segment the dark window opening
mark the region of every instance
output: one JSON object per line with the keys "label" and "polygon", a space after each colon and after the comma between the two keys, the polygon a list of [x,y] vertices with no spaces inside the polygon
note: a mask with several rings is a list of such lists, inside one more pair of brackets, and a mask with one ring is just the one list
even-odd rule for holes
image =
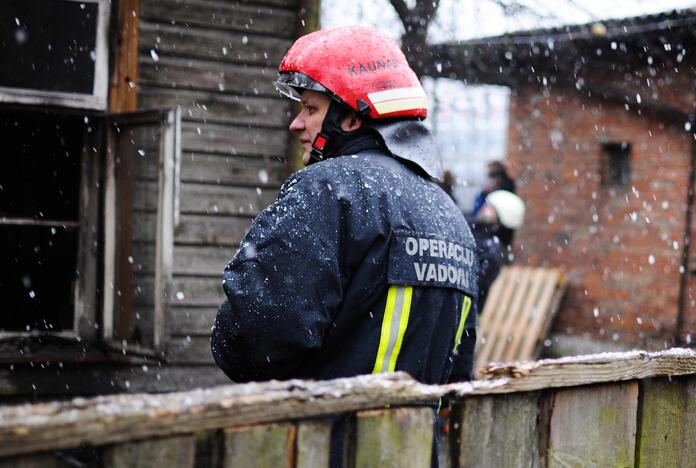
{"label": "dark window opening", "polygon": [[39,111],[0,111],[0,139],[3,145],[3,156],[0,160],[0,242],[3,246],[0,256],[0,263],[3,267],[0,276],[0,296],[3,312],[0,316],[0,332],[39,330],[50,331],[72,330],[74,319],[74,286],[77,276],[76,270],[78,250],[79,204],[82,144],[85,126],[83,116],[50,114]]}
{"label": "dark window opening", "polygon": [[605,155],[605,161],[603,173],[604,186],[615,187],[622,187],[630,185],[630,171],[631,149],[631,144],[626,142],[613,142],[603,144],[602,148]]}
{"label": "dark window opening", "polygon": [[22,0],[0,1],[0,16],[3,20],[3,26],[0,30],[0,86],[18,88],[91,94],[94,88],[98,5],[94,3],[63,0],[33,0],[29,2]]}

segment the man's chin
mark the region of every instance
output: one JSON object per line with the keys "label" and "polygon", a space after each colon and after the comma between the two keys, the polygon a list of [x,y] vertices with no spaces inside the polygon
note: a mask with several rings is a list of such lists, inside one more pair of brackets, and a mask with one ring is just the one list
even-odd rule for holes
{"label": "man's chin", "polygon": [[309,165],[310,159],[310,153],[309,151],[305,151],[302,158],[302,161],[305,167]]}

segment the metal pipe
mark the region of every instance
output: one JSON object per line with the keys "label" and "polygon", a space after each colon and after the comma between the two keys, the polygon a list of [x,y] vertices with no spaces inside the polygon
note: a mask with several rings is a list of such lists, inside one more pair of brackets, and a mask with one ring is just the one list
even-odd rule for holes
{"label": "metal pipe", "polygon": [[694,205],[694,186],[696,179],[696,119],[694,114],[689,114],[689,121],[692,138],[691,143],[691,154],[687,194],[687,205],[683,243],[682,259],[680,269],[680,280],[678,302],[678,306],[674,339],[675,344],[682,346],[686,344],[683,335],[684,319],[686,308],[686,302],[687,280],[690,273],[688,267],[690,252]]}

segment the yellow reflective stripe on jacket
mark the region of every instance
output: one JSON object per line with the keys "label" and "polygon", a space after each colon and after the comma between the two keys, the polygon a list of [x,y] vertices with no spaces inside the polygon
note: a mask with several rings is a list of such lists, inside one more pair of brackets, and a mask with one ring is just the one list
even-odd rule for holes
{"label": "yellow reflective stripe on jacket", "polygon": [[457,331],[455,336],[454,349],[458,349],[457,348],[461,342],[461,338],[464,330],[465,323],[471,308],[472,303],[472,299],[468,296],[464,295],[464,300],[462,305],[461,316]]}
{"label": "yellow reflective stripe on jacket", "polygon": [[405,287],[393,285],[389,287],[381,331],[380,342],[374,367],[372,373],[391,372],[395,370],[396,363],[407,327],[409,318],[411,305],[413,288],[410,285]]}

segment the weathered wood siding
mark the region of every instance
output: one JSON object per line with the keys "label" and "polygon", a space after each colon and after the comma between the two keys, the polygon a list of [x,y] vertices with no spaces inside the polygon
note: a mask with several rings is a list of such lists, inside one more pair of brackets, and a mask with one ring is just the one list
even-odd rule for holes
{"label": "weathered wood siding", "polygon": [[252,218],[273,201],[280,185],[287,174],[286,159],[289,149],[288,125],[291,104],[277,95],[273,85],[278,64],[296,36],[297,0],[268,0],[232,2],[220,0],[141,0],[140,43],[137,84],[139,109],[159,109],[180,106],[182,112],[180,222],[175,232],[174,277],[166,319],[168,335],[167,362],[173,364],[212,364],[208,338],[215,312],[222,300],[221,273],[238,246]]}

